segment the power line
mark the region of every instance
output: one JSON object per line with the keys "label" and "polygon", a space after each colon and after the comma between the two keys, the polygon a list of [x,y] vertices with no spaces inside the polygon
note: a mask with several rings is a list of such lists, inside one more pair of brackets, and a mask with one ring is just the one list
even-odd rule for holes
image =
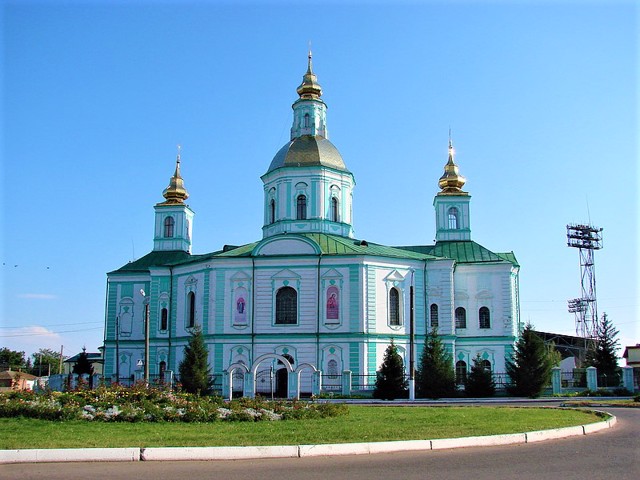
{"label": "power line", "polygon": [[16,334],[4,335],[0,335],[0,338],[25,337],[23,336],[45,336],[56,335],[64,333],[69,333],[82,332],[98,330],[102,329],[102,327],[97,327],[95,328],[87,329],[71,330],[55,332],[37,333],[33,332],[29,333]]}

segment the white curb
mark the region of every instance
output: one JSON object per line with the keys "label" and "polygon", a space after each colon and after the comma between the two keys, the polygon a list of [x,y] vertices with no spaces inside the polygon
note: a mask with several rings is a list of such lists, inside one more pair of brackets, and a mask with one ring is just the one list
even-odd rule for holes
{"label": "white curb", "polygon": [[26,463],[49,462],[94,462],[137,461],[140,459],[140,448],[88,448],[86,449],[40,449],[18,450],[0,450],[0,464],[5,463]]}
{"label": "white curb", "polygon": [[432,450],[470,447],[479,446],[492,446],[525,443],[526,441],[526,434],[522,433],[515,434],[510,434],[486,436],[479,436],[458,438],[442,439],[432,440]]}
{"label": "white curb", "polygon": [[[554,429],[540,431],[526,432],[526,442],[530,443],[554,439],[565,438],[571,436],[585,435],[583,426],[578,426],[574,427],[569,427]],[[599,422],[603,424],[607,422]]]}
{"label": "white curb", "polygon": [[240,459],[269,458],[293,458],[298,457],[298,446],[247,446],[245,447],[237,446],[235,447],[152,447],[140,449],[140,459],[144,461],[161,460],[217,460]]}

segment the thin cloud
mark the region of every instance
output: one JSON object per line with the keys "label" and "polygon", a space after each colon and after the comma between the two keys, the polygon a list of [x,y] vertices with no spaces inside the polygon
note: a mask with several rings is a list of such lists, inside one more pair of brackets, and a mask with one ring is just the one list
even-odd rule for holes
{"label": "thin cloud", "polygon": [[41,300],[53,300],[58,298],[58,296],[53,294],[30,293],[24,293],[26,294],[20,294],[19,293],[18,298],[30,299]]}

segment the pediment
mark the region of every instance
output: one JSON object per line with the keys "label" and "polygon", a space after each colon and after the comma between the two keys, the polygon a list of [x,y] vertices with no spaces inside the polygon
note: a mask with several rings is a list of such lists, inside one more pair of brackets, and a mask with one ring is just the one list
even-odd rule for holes
{"label": "pediment", "polygon": [[397,270],[393,270],[392,272],[387,275],[384,279],[387,282],[400,282],[404,281],[405,277]]}
{"label": "pediment", "polygon": [[332,268],[325,272],[322,276],[323,280],[324,279],[343,278],[343,275],[336,270]]}
{"label": "pediment", "polygon": [[289,269],[283,269],[278,272],[271,277],[271,279],[275,280],[280,279],[300,279],[301,277],[300,275],[296,273]]}
{"label": "pediment", "polygon": [[231,280],[234,281],[247,281],[251,278],[248,274],[243,271],[238,271],[231,276]]}

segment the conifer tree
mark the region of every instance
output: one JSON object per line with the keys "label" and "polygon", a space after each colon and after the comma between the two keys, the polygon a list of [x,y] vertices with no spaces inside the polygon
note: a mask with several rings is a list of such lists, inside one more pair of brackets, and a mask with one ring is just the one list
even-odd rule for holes
{"label": "conifer tree", "polygon": [[618,331],[608,317],[605,312],[596,325],[594,348],[588,353],[586,361],[587,366],[592,366],[596,368],[599,376],[605,375],[610,379],[616,378],[618,368],[616,352],[619,346],[619,340],[617,339]]}
{"label": "conifer tree", "polygon": [[453,396],[456,392],[455,377],[452,356],[445,350],[444,346],[437,333],[437,329],[435,327],[426,335],[424,348],[422,352],[416,377],[417,382],[417,396],[424,398],[437,398]]}
{"label": "conifer tree", "polygon": [[85,374],[92,376],[94,372],[94,368],[89,360],[88,355],[84,346],[83,349],[78,358],[72,369],[72,373],[80,375]]}
{"label": "conifer tree", "polygon": [[374,398],[392,400],[396,398],[406,398],[408,394],[408,383],[405,377],[405,371],[402,358],[398,352],[397,347],[391,338],[391,343],[386,349],[381,366],[377,373],[375,388],[373,394]]}
{"label": "conifer tree", "polygon": [[196,326],[193,329],[188,343],[184,351],[184,358],[179,365],[179,370],[180,380],[182,387],[185,391],[199,395],[205,395],[209,393],[211,389],[210,369],[208,363],[208,350],[205,344],[203,335],[200,327]]}
{"label": "conifer tree", "polygon": [[517,396],[538,397],[550,381],[553,364],[552,358],[542,339],[536,334],[531,324],[527,324],[515,346],[514,352],[511,358],[506,360],[506,371],[509,376],[511,384],[508,388],[509,393]]}
{"label": "conifer tree", "polygon": [[495,384],[491,370],[484,367],[482,359],[479,354],[473,359],[473,364],[465,383],[465,393],[468,397],[472,397],[476,398],[481,397],[489,397],[495,395]]}

